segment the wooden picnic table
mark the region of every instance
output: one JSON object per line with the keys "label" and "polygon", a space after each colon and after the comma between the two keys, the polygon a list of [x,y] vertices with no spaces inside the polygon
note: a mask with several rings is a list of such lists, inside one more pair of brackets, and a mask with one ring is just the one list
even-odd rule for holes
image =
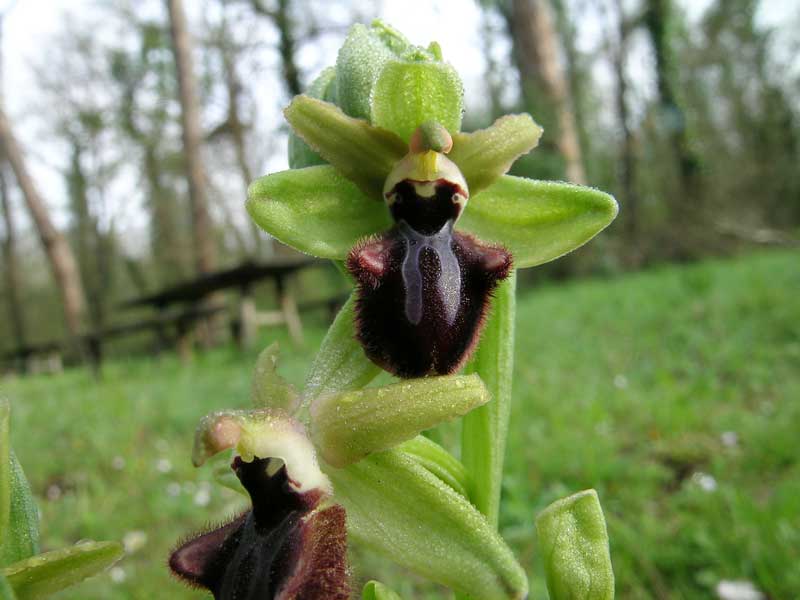
{"label": "wooden picnic table", "polygon": [[[158,292],[124,302],[121,306],[127,308],[150,306],[161,312],[176,304],[195,305],[201,303],[216,292],[233,289],[239,291],[238,314],[232,321],[236,326],[236,333],[240,344],[244,347],[250,346],[254,339],[260,326],[286,324],[292,339],[299,344],[303,341],[302,325],[296,301],[287,280],[301,270],[324,262],[308,257],[298,257],[272,260],[268,262],[247,261],[231,268],[202,275],[169,287]],[[255,284],[264,279],[272,280],[275,284],[278,306],[277,310],[258,310],[253,291]]]}

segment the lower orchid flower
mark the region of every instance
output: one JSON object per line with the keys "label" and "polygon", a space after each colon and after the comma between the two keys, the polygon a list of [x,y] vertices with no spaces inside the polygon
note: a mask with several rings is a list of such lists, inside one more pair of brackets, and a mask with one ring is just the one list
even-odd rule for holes
{"label": "lower orchid flower", "polygon": [[[411,441],[422,431],[462,415],[490,400],[488,392],[477,375],[434,377],[380,387],[319,396],[306,409],[299,394],[275,373],[277,350],[274,345],[263,352],[257,366],[253,389],[254,409],[213,412],[202,420],[195,436],[193,462],[197,467],[221,452],[233,449],[232,469],[236,477],[234,484],[250,498],[250,508],[221,526],[189,538],[175,550],[168,561],[172,572],[189,584],[209,590],[217,600],[347,599],[351,591],[347,554],[347,528],[368,529],[362,523],[378,516],[367,497],[377,491],[369,482],[378,466],[356,464],[374,453],[384,453],[384,460],[409,460],[408,456],[432,451],[424,442],[416,442],[395,456],[383,451]],[[478,513],[461,497],[459,510],[449,515],[455,527],[473,530],[474,544],[439,560],[460,562],[477,553],[488,556],[484,570],[473,575],[492,586],[520,587],[519,571],[504,544],[477,517]],[[408,500],[440,492],[438,483],[415,490],[413,478],[403,488]],[[432,518],[441,519],[447,504],[423,500]],[[385,545],[398,552],[396,539],[382,540],[369,535],[365,538],[379,549]],[[414,566],[420,558],[401,554],[399,558]],[[358,503],[353,504],[349,493],[361,486]],[[332,481],[343,486],[335,495]]]}
{"label": "lower orchid flower", "polygon": [[[268,175],[251,185],[247,207],[256,224],[279,240],[307,254],[343,261],[359,285],[355,332],[370,360],[401,378],[453,373],[463,365],[478,340],[493,290],[513,269],[538,265],[562,255],[585,243],[612,221],[618,209],[613,197],[597,190],[565,183],[536,181],[505,175],[515,160],[535,147],[542,132],[529,115],[504,116],[487,129],[460,134],[461,90],[450,69],[425,50],[418,49],[386,62],[373,84],[369,120],[349,115],[333,103],[303,95],[295,97],[284,113],[294,131],[325,163]],[[348,73],[348,64],[337,64],[338,91],[359,79],[340,81],[339,72]],[[301,165],[318,161],[293,161]],[[316,95],[331,96],[325,89]],[[356,28],[350,37],[361,35]]]}

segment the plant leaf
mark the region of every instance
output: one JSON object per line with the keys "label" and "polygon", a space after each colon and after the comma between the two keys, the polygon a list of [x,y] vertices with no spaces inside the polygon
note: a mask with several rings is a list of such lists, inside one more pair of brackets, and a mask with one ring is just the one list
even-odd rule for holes
{"label": "plant leaf", "polygon": [[391,225],[389,213],[384,204],[363,195],[353,183],[346,179],[331,166],[316,166],[276,173],[256,180],[248,190],[247,209],[252,219],[263,229],[280,241],[302,252],[320,257],[341,260],[345,258],[352,247],[363,237],[388,229]]}
{"label": "plant leaf", "polygon": [[399,445],[397,449],[411,456],[421,465],[464,497],[468,497],[467,481],[468,477],[466,469],[462,463],[434,441],[424,436],[420,435]]}
{"label": "plant leaf", "polygon": [[[294,132],[290,130],[288,141],[288,159],[290,168],[295,169],[324,164],[327,162],[316,153],[300,138]],[[311,84],[305,93],[311,97],[336,104],[336,70],[332,66],[323,70],[320,74]]]}
{"label": "plant leaf", "polygon": [[340,468],[358,461],[372,453],[388,449],[414,437],[422,431],[458,417],[487,402],[490,397],[483,383],[477,375],[465,376],[453,375],[405,380],[388,386],[351,391],[340,394],[321,396],[310,407],[312,439],[323,457],[331,465]]}
{"label": "plant leaf", "polygon": [[78,544],[70,548],[50,552],[29,558],[6,567],[2,571],[10,584],[19,600],[32,600],[45,597],[77,583],[102,571],[113,564],[123,556],[123,549],[120,543],[113,542],[87,542]]}
{"label": "plant leaf", "polygon": [[20,464],[12,450],[10,454],[10,489],[11,493],[9,521],[0,558],[0,566],[4,566],[27,558],[39,552],[39,513],[31,489]]}
{"label": "plant leaf", "polygon": [[460,78],[453,67],[443,62],[418,60],[391,60],[385,64],[375,85],[372,100],[372,110],[370,120],[374,125],[394,132],[404,141],[409,141],[415,130],[426,121],[437,121],[452,134],[460,131],[463,108],[463,86]]}
{"label": "plant leaf", "polygon": [[348,532],[352,539],[429,579],[477,598],[496,598],[519,599],[526,597],[528,581],[526,575],[505,543],[472,504],[416,462],[413,458],[397,449],[371,455],[360,462],[342,469],[329,468],[328,473],[334,484],[335,497],[347,510]]}
{"label": "plant leaf", "polygon": [[384,182],[391,169],[408,151],[407,144],[391,131],[370,125],[367,121],[348,116],[336,105],[304,95],[299,95],[294,98],[284,112],[286,118],[293,129],[312,149],[354,183],[370,198],[382,203]]}
{"label": "plant leaf", "polygon": [[38,511],[29,485],[22,469],[10,445],[10,406],[7,400],[0,398],[0,566],[4,566],[28,557],[39,551],[38,544]]}
{"label": "plant leaf", "polygon": [[470,192],[473,196],[490,185],[509,170],[516,159],[535,148],[543,132],[542,128],[534,122],[531,116],[526,114],[500,116],[490,127],[470,133],[458,133],[453,136],[453,146],[448,156],[459,167],[467,182]]}
{"label": "plant leaf", "polygon": [[401,596],[383,584],[377,581],[369,581],[364,587],[362,593],[362,600],[402,600]]}
{"label": "plant leaf", "polygon": [[501,492],[504,458],[510,413],[513,375],[516,272],[512,270],[510,275],[497,289],[488,321],[483,331],[480,343],[465,371],[478,374],[491,392],[493,401],[468,414],[462,421],[462,461],[468,473],[469,498],[493,526],[497,526]]}
{"label": "plant leaf", "polygon": [[612,600],[614,596],[614,578],[610,556],[606,525],[597,494],[594,490],[586,490],[553,503],[538,516],[536,521],[537,533],[545,568],[548,591],[552,600]]}
{"label": "plant leaf", "polygon": [[361,346],[355,337],[354,322],[354,313],[356,300],[355,293],[352,293],[340,311],[329,329],[313,362],[306,380],[303,397],[306,404],[322,395],[358,389],[366,386],[381,372],[380,368],[367,358]]}
{"label": "plant leaf", "polygon": [[0,575],[0,600],[17,600],[12,588],[5,577],[1,572]]}
{"label": "plant leaf", "polygon": [[292,385],[285,381],[277,372],[277,364],[279,352],[279,344],[275,342],[260,353],[257,359],[251,387],[251,393],[254,406],[263,407],[280,408],[291,414],[299,407],[299,395]]}
{"label": "plant leaf", "polygon": [[369,120],[371,114],[370,105],[374,86],[386,62],[407,51],[411,45],[402,34],[377,19],[370,27],[357,23],[351,27],[337,57],[336,68],[338,104],[348,115]]}
{"label": "plant leaf", "polygon": [[456,227],[475,235],[484,242],[498,243],[512,252],[515,268],[531,267],[550,261],[581,246],[612,222],[619,209],[613,197],[596,189],[559,182],[537,181],[505,175],[471,199]]}

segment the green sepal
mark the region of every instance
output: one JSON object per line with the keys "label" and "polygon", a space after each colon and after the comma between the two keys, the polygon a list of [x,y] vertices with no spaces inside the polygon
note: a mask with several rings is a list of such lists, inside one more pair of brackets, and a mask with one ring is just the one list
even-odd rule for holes
{"label": "green sepal", "polygon": [[386,62],[406,52],[411,45],[402,34],[377,19],[369,28],[361,23],[352,26],[337,56],[336,67],[336,85],[338,92],[337,104],[349,115],[357,118],[370,119],[370,103],[373,96],[373,88]]}
{"label": "green sepal", "polygon": [[[290,168],[295,169],[324,164],[325,160],[315,152],[301,139],[292,131],[290,131],[288,141],[288,159]],[[336,70],[332,66],[323,70],[320,74],[312,83],[306,92],[308,96],[336,104]]]}
{"label": "green sepal", "polygon": [[473,234],[485,242],[496,243],[511,251],[516,268],[531,267],[550,261],[581,246],[610,224],[618,212],[617,204],[613,197],[596,189],[559,182],[539,181],[505,175],[477,195],[470,198],[468,205],[456,227]]}
{"label": "green sepal", "polygon": [[313,362],[306,380],[302,396],[307,404],[319,396],[363,388],[381,373],[381,369],[366,357],[362,347],[356,339],[354,326],[356,295],[352,293],[337,315],[329,329]]}
{"label": "green sepal", "polygon": [[391,226],[390,216],[384,204],[366,196],[352,183],[331,166],[318,166],[284,171],[263,177],[255,181],[248,190],[247,210],[257,225],[280,241],[302,252],[324,258],[343,260],[356,242],[365,237],[387,229]]}
{"label": "green sepal", "polygon": [[284,380],[277,372],[277,364],[279,352],[279,344],[275,342],[262,351],[257,359],[251,387],[251,394],[254,406],[258,408],[270,407],[282,409],[291,414],[299,407],[300,398],[298,393],[293,386]]}
{"label": "green sepal", "polygon": [[373,125],[392,131],[405,141],[409,141],[415,130],[426,121],[437,121],[452,134],[460,131],[463,108],[463,84],[455,69],[447,63],[435,61],[393,60],[385,64],[375,85],[373,94],[370,120]]}
{"label": "green sepal", "polygon": [[614,578],[610,556],[608,537],[604,518],[597,494],[594,490],[586,490],[553,503],[537,517],[536,524],[540,553],[543,558],[549,595],[552,600],[612,600],[614,596]]}
{"label": "green sepal", "polygon": [[407,143],[391,131],[370,125],[366,120],[350,117],[334,104],[302,95],[294,98],[284,112],[286,118],[293,129],[312,149],[354,183],[370,198],[382,205],[382,193],[386,177],[393,167],[407,152]]}
{"label": "green sepal", "polygon": [[472,196],[490,185],[509,170],[516,159],[532,150],[538,143],[543,131],[527,113],[500,117],[490,127],[470,133],[453,134],[453,146],[448,157],[457,164],[465,178]]}
{"label": "green sepal", "polygon": [[10,406],[7,400],[0,398],[0,566],[4,566],[32,556],[39,551],[39,531],[38,526],[39,514],[30,487],[22,469],[10,445]]}
{"label": "green sepal", "polygon": [[516,272],[512,271],[510,275],[497,289],[490,314],[477,349],[465,370],[479,375],[493,396],[492,402],[473,411],[463,419],[461,457],[468,474],[468,490],[470,499],[492,525],[496,526],[498,522],[505,450],[509,424],[512,391],[515,332],[515,306]]}
{"label": "green sepal", "polygon": [[20,464],[12,450],[10,456],[10,483],[11,495],[9,521],[0,558],[0,566],[4,566],[27,558],[39,552],[39,512],[28,481]]}
{"label": "green sepal", "polygon": [[503,540],[472,504],[405,453],[395,449],[371,455],[360,462],[342,469],[331,468],[327,471],[336,491],[334,498],[346,508],[350,538],[426,578],[476,598],[521,599],[527,597],[527,576]]}
{"label": "green sepal", "polygon": [[97,574],[112,565],[122,557],[123,551],[121,544],[114,542],[85,542],[66,549],[57,550],[32,557],[3,568],[2,572],[10,584],[19,600],[32,600],[45,597]]}
{"label": "green sepal", "polygon": [[0,572],[0,600],[16,600],[16,597],[14,593],[13,589],[4,575]]}
{"label": "green sepal", "polygon": [[452,420],[489,401],[490,396],[483,383],[477,375],[460,376],[454,375],[406,380],[379,388],[369,388],[319,397],[310,407],[311,435],[316,447],[328,464],[340,468],[358,461],[370,454],[390,448],[446,421]]}
{"label": "green sepal", "polygon": [[420,435],[397,446],[398,450],[403,452],[414,458],[417,462],[464,497],[468,497],[468,475],[465,467],[461,462],[434,441],[424,436]]}
{"label": "green sepal", "polygon": [[364,587],[362,593],[362,600],[402,600],[402,597],[382,583],[373,580],[368,582]]}

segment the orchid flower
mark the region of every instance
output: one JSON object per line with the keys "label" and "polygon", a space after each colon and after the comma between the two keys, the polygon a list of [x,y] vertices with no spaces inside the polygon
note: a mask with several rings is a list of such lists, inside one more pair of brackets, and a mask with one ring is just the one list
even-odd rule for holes
{"label": "orchid flower", "polygon": [[[393,374],[406,378],[456,372],[468,358],[477,343],[493,290],[515,268],[533,267],[558,257],[582,245],[609,224],[618,212],[614,198],[595,189],[558,182],[544,182],[505,175],[517,158],[535,148],[543,131],[528,114],[500,117],[491,127],[471,133],[461,133],[462,85],[452,68],[442,62],[437,45],[428,51],[411,46],[395,32],[379,24],[370,29],[354,27],[340,54],[335,73],[324,73],[310,93],[337,100],[341,106],[307,95],[296,96],[284,113],[295,134],[314,152],[302,152],[295,137],[291,143],[292,169],[263,177],[250,186],[247,208],[255,222],[274,237],[298,250],[315,256],[343,261],[358,284],[356,334],[370,360]],[[392,57],[370,63],[362,55],[381,43]],[[365,107],[351,99],[361,91],[370,100]]]}

